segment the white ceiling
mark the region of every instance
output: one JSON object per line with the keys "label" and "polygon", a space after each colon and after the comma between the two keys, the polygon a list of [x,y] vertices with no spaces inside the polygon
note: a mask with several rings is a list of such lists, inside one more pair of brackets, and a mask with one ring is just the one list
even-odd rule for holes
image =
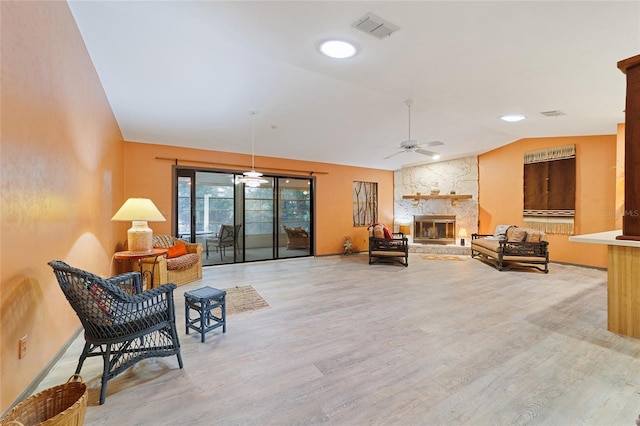
{"label": "white ceiling", "polygon": [[[617,123],[624,122],[625,76],[615,67],[619,60],[640,54],[640,1],[443,1],[336,1],[256,1],[69,1],[70,5],[125,140],[245,153],[251,153],[251,110],[259,109],[255,124],[255,155],[261,155],[387,169],[430,160],[419,153],[404,153],[385,160],[408,136],[407,110],[403,100],[413,99],[411,137],[421,143],[440,139],[445,145],[427,149],[441,152],[443,160],[484,152],[522,138],[531,137],[615,134]],[[399,31],[381,40],[350,27],[369,11],[400,27]],[[343,38],[356,44],[360,53],[351,59],[341,60],[326,58],[316,51],[319,42],[328,38]],[[525,114],[529,119],[516,123],[500,122],[499,115],[516,112]],[[560,109],[565,115],[548,119],[540,112]]]}

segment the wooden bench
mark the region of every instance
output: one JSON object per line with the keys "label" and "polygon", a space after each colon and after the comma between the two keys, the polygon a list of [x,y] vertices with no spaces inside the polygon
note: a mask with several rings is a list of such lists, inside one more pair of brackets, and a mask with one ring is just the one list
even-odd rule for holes
{"label": "wooden bench", "polygon": [[547,273],[549,260],[548,247],[548,241],[544,232],[528,228],[522,228],[515,226],[510,226],[506,232],[505,237],[501,239],[494,235],[480,234],[472,234],[471,247],[471,258],[477,257],[501,271],[522,267],[531,267]]}

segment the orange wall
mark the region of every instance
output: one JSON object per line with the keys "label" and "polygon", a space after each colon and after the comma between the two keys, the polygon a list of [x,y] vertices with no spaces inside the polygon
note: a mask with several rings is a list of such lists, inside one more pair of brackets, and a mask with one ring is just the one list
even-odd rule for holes
{"label": "orange wall", "polygon": [[[102,275],[110,275],[115,270],[111,255],[125,239],[128,224],[111,222],[110,218],[127,196],[151,197],[167,218],[167,222],[150,224],[158,232],[170,232],[172,163],[155,158],[166,157],[216,162],[217,168],[244,171],[251,159],[246,155],[124,142],[66,1],[0,2],[2,88],[0,180],[2,199],[0,223],[0,412],[5,411],[34,379],[80,325],[62,294],[46,262],[58,259]],[[615,136],[579,138],[526,139],[479,156],[480,184],[480,231],[489,233],[497,223],[520,223],[522,207],[522,155],[526,151],[571,143],[578,145],[578,184],[576,229],[579,234],[613,229],[614,216],[605,214],[615,209]],[[321,255],[341,252],[344,238],[350,236],[359,250],[366,250],[366,229],[352,227],[352,180],[379,182],[379,221],[393,224],[393,172],[293,160],[258,157],[255,164],[265,172],[280,173],[266,168],[316,171],[316,253]],[[550,236],[552,260],[599,266],[606,265],[605,247],[568,243],[566,236]],[[18,360],[18,339],[26,334],[29,338],[26,358]],[[180,162],[186,166],[208,167],[198,163]],[[284,174],[309,175],[288,171],[280,171]]]}
{"label": "orange wall", "polygon": [[[544,138],[522,139],[479,156],[479,233],[492,233],[497,224],[522,224],[523,199],[523,156],[524,152],[572,144],[576,144],[576,200],[575,235],[615,230],[616,160],[616,135]],[[568,235],[548,235],[550,260],[597,267],[607,267],[606,246],[568,242]]]}
{"label": "orange wall", "polygon": [[[313,171],[316,182],[316,205],[315,254],[323,255],[342,253],[345,236],[350,236],[357,250],[367,250],[368,235],[365,227],[353,228],[353,216],[352,181],[378,182],[379,200],[379,221],[393,225],[393,171],[352,167],[332,164],[264,157],[255,157],[256,170],[269,173],[309,177],[309,171]],[[173,220],[171,208],[172,204],[172,173],[174,162],[155,158],[174,158],[193,161],[179,161],[180,166],[224,169],[236,171],[245,171],[251,164],[250,155],[183,148],[161,145],[125,142],[125,196],[130,197],[140,197],[151,198],[166,218],[166,222],[149,223],[154,232],[170,233]],[[126,240],[126,232],[121,238]]]}
{"label": "orange wall", "polygon": [[[123,198],[122,137],[77,27],[66,2],[37,1],[33,2],[0,2],[1,27],[2,119],[1,133],[2,155],[0,159],[2,204],[0,223],[1,248],[0,257],[0,412],[5,411],[35,378],[80,325],[60,290],[47,261],[58,259],[103,275],[109,275],[112,255],[116,242],[113,236],[127,231],[124,225],[112,223],[109,219]],[[27,335],[27,354],[18,360],[18,340]]]}

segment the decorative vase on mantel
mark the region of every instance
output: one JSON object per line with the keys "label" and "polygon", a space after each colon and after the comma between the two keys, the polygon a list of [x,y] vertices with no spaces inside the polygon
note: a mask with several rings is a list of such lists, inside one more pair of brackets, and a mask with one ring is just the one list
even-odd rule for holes
{"label": "decorative vase on mantel", "polygon": [[438,184],[437,181],[431,189],[431,195],[439,195],[440,191],[440,187],[439,189]]}

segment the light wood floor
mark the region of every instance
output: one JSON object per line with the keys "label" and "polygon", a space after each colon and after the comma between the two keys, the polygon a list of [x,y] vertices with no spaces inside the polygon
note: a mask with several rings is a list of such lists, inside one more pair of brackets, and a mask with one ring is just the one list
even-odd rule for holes
{"label": "light wood floor", "polygon": [[[552,264],[548,274],[524,271],[501,272],[466,256],[463,261],[425,260],[412,253],[409,268],[391,265],[368,265],[366,255],[322,257],[206,268],[202,281],[180,287],[175,294],[184,368],[178,369],[175,357],[145,360],[109,382],[106,404],[97,406],[101,361],[88,359],[81,374],[91,387],[86,417],[87,425],[281,425],[304,424],[354,425],[634,425],[640,410],[640,340],[619,336],[606,331],[606,271]],[[193,331],[188,337],[183,330],[184,313],[182,293],[205,284],[220,288],[252,284],[269,304],[271,308],[229,317],[226,335],[218,329],[209,333],[203,345]],[[74,371],[83,341],[79,338],[39,388],[62,384]]]}

